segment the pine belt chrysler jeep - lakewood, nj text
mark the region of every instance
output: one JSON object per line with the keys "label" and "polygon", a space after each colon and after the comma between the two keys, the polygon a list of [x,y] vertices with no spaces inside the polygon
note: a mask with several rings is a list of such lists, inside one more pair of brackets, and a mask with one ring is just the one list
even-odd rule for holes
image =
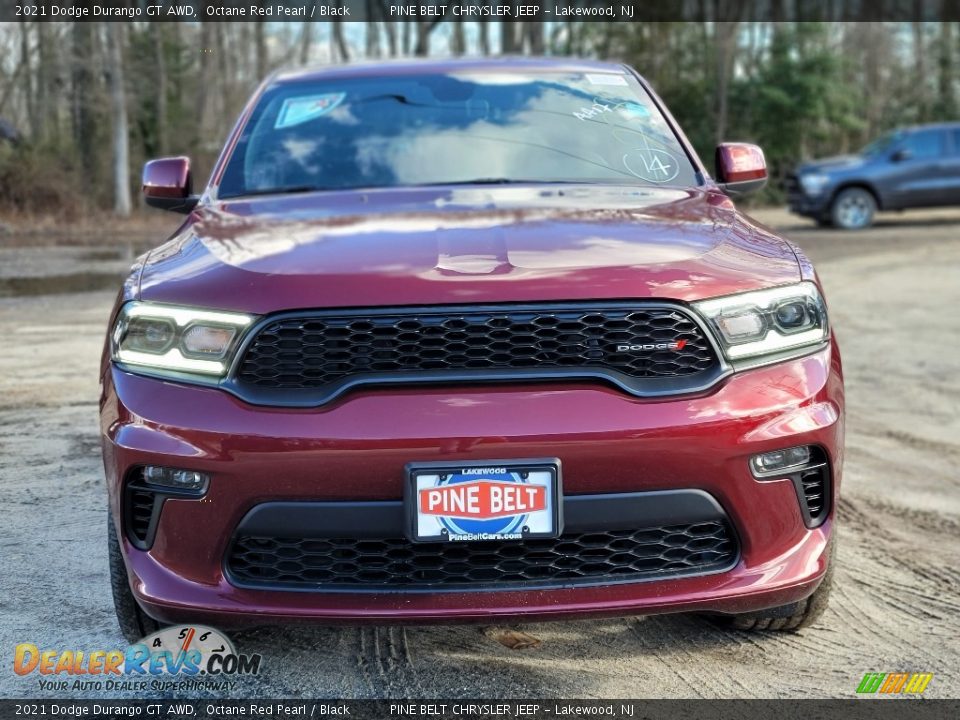
{"label": "pine belt chrysler jeep - lakewood, nj text", "polygon": [[590,62],[504,59],[348,66],[276,75],[264,83],[242,114],[202,194],[193,195],[187,158],[153,160],[143,171],[147,202],[187,215],[169,241],[140,258],[117,299],[103,356],[101,416],[114,596],[121,627],[133,639],[169,623],[192,620],[221,626],[288,621],[377,623],[516,620],[694,611],[726,617],[742,628],[791,629],[813,622],[825,605],[842,460],[844,394],[839,356],[817,275],[800,250],[740,213],[729,198],[760,187],[767,177],[762,151],[753,145],[721,144],[712,178],[661,101],[641,77],[625,66]]}

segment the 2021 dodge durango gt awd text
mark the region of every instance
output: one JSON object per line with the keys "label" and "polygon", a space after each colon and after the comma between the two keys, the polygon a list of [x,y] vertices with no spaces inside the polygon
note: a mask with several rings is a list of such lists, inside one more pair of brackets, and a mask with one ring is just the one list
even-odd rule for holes
{"label": "2021 dodge durango gt awd text", "polygon": [[117,299],[102,363],[101,425],[110,511],[108,528],[114,595],[121,627],[133,639],[169,623],[195,621],[225,627],[286,621],[379,623],[518,620],[695,611],[726,617],[742,628],[795,629],[819,617],[829,592],[834,510],[841,477],[844,399],[840,359],[815,270],[799,250],[738,212],[729,198],[765,182],[764,156],[754,145],[724,144],[717,148],[715,179],[710,177],[670,114],[644,80],[625,66],[574,61],[498,60],[351,66],[274,76],[262,86],[241,116],[201,196],[192,195],[186,158],[154,160],[143,171],[147,202],[188,214],[171,239],[139,260]]}

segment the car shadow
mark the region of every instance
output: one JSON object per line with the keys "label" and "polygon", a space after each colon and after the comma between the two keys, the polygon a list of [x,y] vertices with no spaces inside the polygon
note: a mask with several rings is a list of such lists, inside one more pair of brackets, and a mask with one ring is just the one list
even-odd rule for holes
{"label": "car shadow", "polygon": [[[742,653],[773,653],[783,640],[783,635],[743,632],[724,627],[717,619],[699,615],[684,614],[662,616],[522,624],[475,625],[331,627],[313,626],[263,627],[230,633],[242,653],[260,653],[268,670],[282,663],[284,667],[309,667],[312,671],[284,681],[293,682],[304,696],[319,692],[330,693],[330,676],[334,673],[343,697],[461,697],[594,696],[604,693],[598,684],[630,681],[639,663],[653,661],[682,678],[684,667],[703,655],[736,662]],[[534,641],[522,649],[511,649],[505,639],[524,634]],[[699,693],[692,682],[688,692]]]}

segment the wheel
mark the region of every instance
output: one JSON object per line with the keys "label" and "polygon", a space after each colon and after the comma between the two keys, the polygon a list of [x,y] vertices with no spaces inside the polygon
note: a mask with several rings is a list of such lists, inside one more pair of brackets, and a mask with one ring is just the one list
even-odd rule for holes
{"label": "wheel", "polygon": [[162,625],[144,612],[137,603],[130,588],[128,576],[112,518],[108,511],[108,547],[111,587],[115,610],[121,631],[127,641],[132,643],[160,629]]}
{"label": "wheel", "polygon": [[835,555],[836,539],[831,545],[828,568],[821,583],[811,596],[798,602],[751,613],[738,615],[722,616],[722,622],[736,629],[748,631],[796,631],[811,625],[819,619],[826,610],[831,592],[835,563]]}
{"label": "wheel", "polygon": [[872,223],[877,207],[875,198],[867,189],[856,187],[852,187],[841,191],[836,197],[831,205],[830,216],[832,223],[837,227],[848,230],[868,228]]}

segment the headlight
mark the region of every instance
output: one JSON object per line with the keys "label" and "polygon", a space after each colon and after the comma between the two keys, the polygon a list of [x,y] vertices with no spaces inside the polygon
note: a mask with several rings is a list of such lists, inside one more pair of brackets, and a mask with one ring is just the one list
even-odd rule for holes
{"label": "headlight", "polygon": [[226,373],[243,331],[255,320],[253,316],[131,301],[122,307],[111,335],[111,355],[113,360],[131,366],[137,366],[161,373],[192,374],[218,378]]}
{"label": "headlight", "polygon": [[804,191],[807,195],[816,196],[822,192],[830,180],[829,176],[818,173],[809,173],[800,175],[799,180]]}
{"label": "headlight", "polygon": [[826,341],[829,331],[825,305],[816,285],[809,281],[794,285],[712,299],[694,303],[694,307],[710,322],[721,342],[727,359],[735,360],[775,354],[793,350],[800,352]]}

